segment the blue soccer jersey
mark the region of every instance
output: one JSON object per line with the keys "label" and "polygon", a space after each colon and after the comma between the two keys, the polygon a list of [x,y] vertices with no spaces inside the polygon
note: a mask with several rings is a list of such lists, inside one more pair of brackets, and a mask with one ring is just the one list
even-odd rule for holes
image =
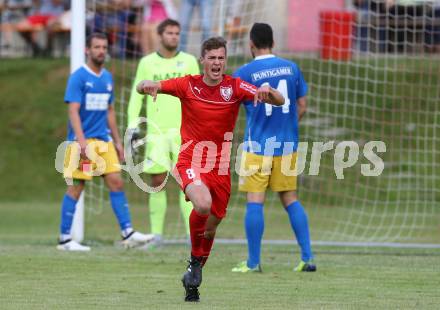
{"label": "blue soccer jersey", "polygon": [[257,56],[253,61],[239,68],[234,74],[244,80],[259,87],[268,84],[273,88],[277,89],[285,98],[285,104],[279,107],[271,105],[267,103],[263,104],[259,103],[255,108],[252,101],[244,102],[246,113],[246,125],[243,150],[249,152],[259,155],[279,156],[289,154],[296,151],[298,146],[298,122],[296,101],[307,94],[307,85],[299,68],[295,63],[272,55]]}
{"label": "blue soccer jersey", "polygon": [[[82,128],[86,139],[93,138],[99,139],[107,142],[111,140],[109,133],[107,114],[108,116],[108,105],[113,103],[113,81],[111,73],[104,69],[98,75],[85,65],[70,75],[67,85],[64,100],[67,103],[80,103],[80,108],[79,112]],[[76,140],[75,134],[69,120],[67,140],[72,141]]]}

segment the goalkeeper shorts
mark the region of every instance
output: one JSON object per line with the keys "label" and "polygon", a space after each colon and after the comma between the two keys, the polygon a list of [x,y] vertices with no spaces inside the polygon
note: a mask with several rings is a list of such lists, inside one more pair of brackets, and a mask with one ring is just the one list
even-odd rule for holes
{"label": "goalkeeper shorts", "polygon": [[293,191],[297,190],[297,181],[296,170],[297,152],[281,156],[267,156],[252,154],[254,153],[243,152],[241,160],[241,164],[239,174],[239,191],[246,192],[265,192],[268,187],[274,192]]}
{"label": "goalkeeper shorts", "polygon": [[168,171],[172,171],[172,169],[175,165],[177,161],[181,142],[181,137],[178,129],[171,129],[163,133],[147,133],[147,137],[144,166],[143,168],[145,173],[152,174],[160,174]]}
{"label": "goalkeeper shorts", "polygon": [[80,148],[78,142],[73,142],[69,144],[66,150],[64,160],[64,170],[63,172],[64,178],[70,179],[91,180],[93,176],[99,176],[122,171],[121,170],[117,154],[113,142],[107,142],[97,139],[87,139],[88,157],[87,159],[80,159]]}

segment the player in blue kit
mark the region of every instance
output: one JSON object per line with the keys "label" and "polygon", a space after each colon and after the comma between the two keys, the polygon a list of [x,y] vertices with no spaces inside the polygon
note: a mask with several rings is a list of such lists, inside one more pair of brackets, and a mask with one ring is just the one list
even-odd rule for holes
{"label": "player in blue kit", "polygon": [[272,28],[268,24],[260,23],[255,23],[250,32],[250,47],[254,60],[238,69],[234,75],[258,87],[268,84],[283,94],[286,103],[282,106],[278,107],[267,104],[255,105],[250,101],[245,103],[246,114],[247,118],[239,183],[239,190],[247,193],[247,202],[245,218],[245,229],[248,247],[248,259],[232,269],[233,272],[261,272],[260,258],[261,244],[264,228],[263,206],[265,199],[265,193],[268,187],[277,192],[289,218],[291,225],[301,250],[301,261],[294,270],[311,272],[316,270],[311,249],[307,215],[299,201],[296,193],[297,185],[297,179],[295,171],[298,143],[298,122],[306,111],[306,101],[307,85],[299,68],[294,62],[277,57],[272,54],[272,49],[274,44]]}
{"label": "player in blue kit", "polygon": [[88,37],[86,45],[87,63],[70,75],[67,85],[64,101],[68,104],[69,123],[67,139],[70,143],[66,149],[63,174],[68,184],[67,190],[64,196],[61,209],[61,219],[59,243],[56,249],[70,251],[90,251],[89,247],[80,244],[71,238],[71,228],[76,205],[85,184],[85,180],[91,180],[93,176],[103,176],[105,182],[110,191],[110,199],[112,207],[120,226],[124,246],[129,247],[141,246],[151,241],[155,236],[142,234],[133,230],[127,201],[123,188],[123,182],[120,172],[119,161],[124,161],[124,153],[120,137],[118,132],[113,104],[113,81],[111,73],[103,68],[109,42],[104,34],[94,33]]}

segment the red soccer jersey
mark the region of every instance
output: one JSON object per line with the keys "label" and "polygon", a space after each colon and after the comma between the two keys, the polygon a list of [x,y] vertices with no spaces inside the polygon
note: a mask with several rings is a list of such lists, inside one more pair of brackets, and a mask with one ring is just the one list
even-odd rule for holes
{"label": "red soccer jersey", "polygon": [[240,79],[225,75],[221,83],[215,86],[209,86],[203,82],[203,75],[188,75],[184,77],[161,81],[161,92],[175,96],[180,98],[182,106],[182,121],[181,128],[182,146],[178,161],[190,161],[194,167],[213,168],[217,169],[223,167],[229,170],[230,152],[230,142],[238,114],[240,103],[246,100],[252,100],[256,92],[256,87]]}

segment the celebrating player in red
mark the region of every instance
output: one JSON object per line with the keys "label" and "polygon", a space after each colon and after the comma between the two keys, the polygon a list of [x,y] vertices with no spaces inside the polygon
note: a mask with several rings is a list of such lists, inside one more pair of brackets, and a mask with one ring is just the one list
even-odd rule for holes
{"label": "celebrating player in red", "polygon": [[137,92],[155,97],[158,92],[175,96],[180,98],[182,106],[182,123],[181,127],[182,145],[175,171],[176,177],[181,179],[181,186],[186,196],[192,203],[194,207],[190,216],[191,250],[191,258],[186,272],[183,277],[182,282],[185,289],[185,301],[199,301],[199,294],[198,289],[202,280],[202,269],[211,251],[217,227],[225,215],[230,195],[230,173],[229,169],[231,140],[241,101],[254,100],[254,104],[264,102],[279,105],[284,104],[284,97],[276,90],[267,85],[258,88],[239,79],[224,74],[226,66],[226,41],[220,37],[207,39],[202,45],[200,61],[203,67],[204,75],[188,75],[184,77],[155,82],[147,80],[140,82],[137,86]]}

